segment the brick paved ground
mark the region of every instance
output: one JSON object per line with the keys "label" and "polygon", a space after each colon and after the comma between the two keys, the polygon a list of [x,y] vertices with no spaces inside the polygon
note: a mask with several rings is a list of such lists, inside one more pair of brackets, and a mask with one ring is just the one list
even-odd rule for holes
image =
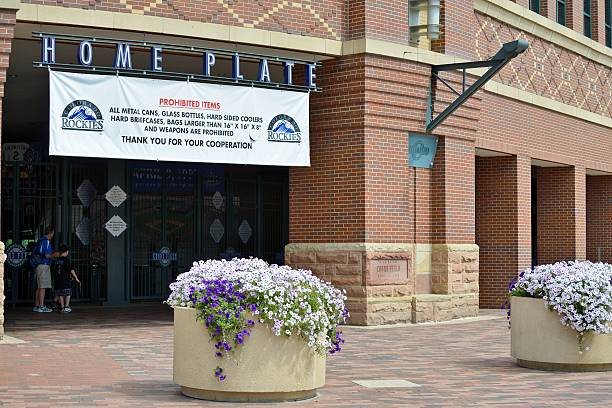
{"label": "brick paved ground", "polygon": [[[479,406],[483,407],[612,406],[612,373],[550,373],[518,368],[509,355],[509,333],[504,319],[499,319],[449,325],[389,328],[380,329],[345,328],[347,343],[343,353],[328,360],[328,382],[316,400],[283,404],[290,407],[448,407]],[[24,407],[110,406],[117,407],[226,407],[237,405],[197,401],[181,396],[178,387],[172,383],[172,332],[171,313],[165,307],[156,306],[134,306],[124,309],[98,309],[78,307],[72,315],[35,314],[26,310],[8,310],[7,334],[28,342],[23,344],[0,346],[0,404],[11,408]],[[364,388],[353,383],[354,379],[403,379],[420,384],[421,388],[387,389]]]}

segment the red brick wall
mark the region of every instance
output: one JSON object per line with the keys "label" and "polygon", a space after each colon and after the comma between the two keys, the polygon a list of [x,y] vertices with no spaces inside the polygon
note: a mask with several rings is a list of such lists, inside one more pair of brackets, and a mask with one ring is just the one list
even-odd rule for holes
{"label": "red brick wall", "polygon": [[612,262],[612,176],[587,176],[587,259],[594,261]]}
{"label": "red brick wall", "polygon": [[555,8],[556,6],[554,2],[556,0],[541,0],[540,2],[541,14],[542,15],[554,20],[555,18]]}
{"label": "red brick wall", "polygon": [[346,12],[346,32],[345,39],[348,40],[356,39],[365,37],[366,21],[366,0],[347,0],[345,8]]}
{"label": "red brick wall", "polygon": [[[11,50],[11,41],[14,35],[14,28],[16,21],[15,11],[2,9],[0,7],[0,103],[2,98],[4,95],[4,84],[6,81],[6,70],[8,69],[9,61],[9,57]],[[1,122],[1,108],[0,110],[0,124]]]}
{"label": "red brick wall", "polygon": [[[138,0],[126,0],[123,5],[120,0],[23,0],[22,3],[28,3],[117,12],[149,15],[191,21],[222,24],[232,26],[252,27],[275,31],[333,39],[342,39],[346,27],[345,12],[350,2],[343,0],[326,0],[290,2],[286,6],[282,0],[225,0],[222,5],[216,0],[205,0],[197,1],[183,0],[165,1],[158,3],[154,1]],[[273,12],[273,7],[277,7],[278,11]],[[325,28],[323,21],[329,26]]]}
{"label": "red brick wall", "polygon": [[475,186],[476,208],[475,228],[476,232],[476,243],[479,247],[479,266],[480,308],[498,308],[504,301],[504,289],[509,281],[516,275],[517,265],[516,255],[518,251],[517,242],[517,169],[514,157],[476,157],[476,182]]}
{"label": "red brick wall", "polygon": [[501,151],[511,151],[518,149],[527,156],[552,161],[559,161],[568,163],[592,161],[605,166],[612,166],[612,140],[609,128],[551,111],[489,93],[482,92],[482,106],[487,108],[482,110],[477,135],[477,147],[485,147],[498,144]]}
{"label": "red brick wall", "polygon": [[310,149],[311,159],[311,168],[290,168],[290,209],[289,220],[290,242],[363,242],[365,238],[365,131],[364,127],[365,105],[364,85],[365,81],[365,57],[361,55],[327,61],[317,75],[318,84],[326,91],[311,97]]}
{"label": "red brick wall", "polygon": [[519,271],[531,266],[530,189],[530,161],[523,157],[511,156],[507,157],[476,157],[476,243],[479,247],[480,260],[479,266],[480,308],[497,308],[505,302],[508,283],[517,275]]}
{"label": "red brick wall", "polygon": [[558,167],[546,168],[540,167],[535,170],[537,182],[537,264],[543,264],[566,260],[584,259],[586,255],[586,224],[581,220],[586,219],[585,190],[586,177],[583,169],[571,167]]}
{"label": "red brick wall", "polygon": [[583,10],[583,0],[566,0],[566,26],[571,29],[582,34],[584,33]]}
{"label": "red brick wall", "polygon": [[447,137],[440,140],[433,170],[431,191],[432,197],[432,243],[451,243],[455,244],[468,243],[474,243],[475,236],[474,215],[474,141]]}
{"label": "red brick wall", "polygon": [[[326,62],[317,77],[325,92],[311,96],[311,167],[290,169],[290,242],[379,242],[414,243],[414,172],[408,168],[407,131],[423,132],[430,71],[428,66],[380,56],[354,56]],[[432,170],[417,170],[417,242],[474,243],[473,174],[474,170],[473,145],[479,106],[476,98],[440,128],[440,149]],[[451,100],[449,92],[441,91],[438,95],[437,113]],[[445,140],[444,135],[454,136]]]}
{"label": "red brick wall", "polygon": [[592,21],[593,25],[592,32],[592,39],[600,43],[605,45],[605,0],[592,0]]}
{"label": "red brick wall", "polygon": [[379,0],[375,1],[365,1],[367,29],[367,37],[377,39],[403,43],[409,43],[408,6],[408,1],[392,0]]}
{"label": "red brick wall", "polygon": [[[290,242],[413,242],[413,174],[407,166],[407,129],[420,130],[424,120],[429,70],[427,66],[393,59],[363,55],[328,61],[318,75],[318,82],[326,91],[311,97],[311,168],[290,168]],[[419,203],[428,202],[430,170],[423,170],[418,173]],[[418,213],[419,222],[429,226],[430,216],[427,203]],[[423,239],[429,239],[429,228],[425,228],[423,235]]]}

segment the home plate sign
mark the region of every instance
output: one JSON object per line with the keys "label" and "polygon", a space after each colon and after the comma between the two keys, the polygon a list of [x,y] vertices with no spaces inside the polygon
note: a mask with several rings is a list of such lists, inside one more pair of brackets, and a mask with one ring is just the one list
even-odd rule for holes
{"label": "home plate sign", "polygon": [[127,225],[123,219],[117,215],[114,215],[105,225],[106,230],[114,237],[118,237],[127,229]]}

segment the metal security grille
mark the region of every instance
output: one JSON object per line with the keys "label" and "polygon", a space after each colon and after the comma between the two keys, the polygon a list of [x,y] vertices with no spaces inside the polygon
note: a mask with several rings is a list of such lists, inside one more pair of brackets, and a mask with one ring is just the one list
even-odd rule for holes
{"label": "metal security grille", "polygon": [[[2,236],[6,243],[7,247],[14,243],[20,244],[26,248],[33,246],[42,235],[46,226],[52,225],[56,227],[56,234],[61,232],[61,195],[59,186],[59,171],[56,163],[40,163],[9,162],[2,167]],[[33,273],[27,262],[23,266],[13,267],[9,263],[5,263],[5,286],[7,303],[11,304],[22,303],[31,303],[36,285]]]}
{"label": "metal security grille", "polygon": [[104,196],[107,184],[105,171],[90,165],[78,165],[71,165],[70,172],[70,234],[69,238],[70,254],[70,259],[81,282],[81,287],[73,285],[73,295],[75,300],[88,300],[94,302],[100,302],[104,298],[106,279],[106,233],[104,225],[107,217],[107,204]]}
{"label": "metal security grille", "polygon": [[162,207],[163,175],[160,168],[151,167],[133,168],[131,177],[132,183],[131,189],[132,195],[131,205],[132,217],[132,235],[131,260],[132,258],[131,296],[132,300],[159,298],[163,296],[165,280],[162,285],[161,267],[152,260],[151,254],[160,248],[162,233]]}
{"label": "metal security grille", "polygon": [[178,274],[188,271],[195,260],[258,256],[270,262],[283,263],[283,248],[287,241],[287,187],[286,178],[271,171],[262,175],[245,169],[216,165],[199,165],[160,163],[133,164],[130,169],[130,220],[131,300],[159,300],[168,296],[168,287]]}
{"label": "metal security grille", "polygon": [[141,166],[132,168],[131,178],[132,182],[132,287],[131,296],[132,300],[161,299],[167,296],[169,284],[175,279],[178,274],[188,270],[194,259],[196,243],[196,227],[195,220],[197,171],[194,167],[152,164],[148,166]]}
{"label": "metal security grille", "polygon": [[285,184],[277,182],[264,182],[262,185],[262,239],[262,257],[266,262],[284,264],[284,246],[287,241],[285,234],[286,228],[283,221],[286,217],[285,211],[286,207],[285,196]]}

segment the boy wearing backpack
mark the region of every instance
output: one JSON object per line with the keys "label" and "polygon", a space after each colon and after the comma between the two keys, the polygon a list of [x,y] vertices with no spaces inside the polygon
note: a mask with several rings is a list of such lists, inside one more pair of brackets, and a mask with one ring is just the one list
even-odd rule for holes
{"label": "boy wearing backpack", "polygon": [[70,307],[71,289],[71,280],[75,280],[80,286],[80,282],[74,270],[71,265],[68,257],[69,255],[69,248],[65,245],[60,245],[59,250],[59,258],[56,259],[54,265],[54,271],[53,276],[55,284],[55,294],[59,299],[61,309],[60,311],[64,313],[69,313],[72,311]]}
{"label": "boy wearing backpack", "polygon": [[52,259],[56,258],[58,254],[53,252],[51,244],[54,234],[54,227],[46,227],[43,236],[38,242],[31,256],[30,264],[34,268],[37,284],[37,288],[35,294],[35,304],[33,310],[34,312],[43,313],[47,313],[51,312],[51,309],[47,308],[44,303],[46,289],[52,288],[50,265]]}

